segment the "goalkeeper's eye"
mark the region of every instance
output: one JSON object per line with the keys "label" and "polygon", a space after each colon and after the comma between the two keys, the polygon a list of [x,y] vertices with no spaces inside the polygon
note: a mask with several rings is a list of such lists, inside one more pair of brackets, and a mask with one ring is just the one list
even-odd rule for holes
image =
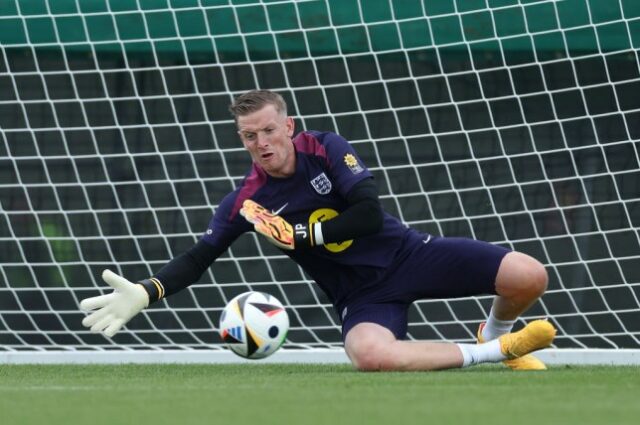
{"label": "goalkeeper's eye", "polygon": [[242,133],[242,136],[244,140],[249,141],[254,141],[256,138],[256,134],[254,133]]}

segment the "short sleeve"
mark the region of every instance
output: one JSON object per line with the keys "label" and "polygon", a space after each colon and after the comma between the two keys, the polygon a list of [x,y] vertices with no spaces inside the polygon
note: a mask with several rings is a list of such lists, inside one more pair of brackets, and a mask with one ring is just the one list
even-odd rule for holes
{"label": "short sleeve", "polygon": [[342,196],[345,196],[355,184],[365,179],[372,177],[371,173],[357,154],[355,150],[349,142],[340,135],[333,133],[326,133],[322,143],[325,149],[329,166],[330,177],[337,187]]}

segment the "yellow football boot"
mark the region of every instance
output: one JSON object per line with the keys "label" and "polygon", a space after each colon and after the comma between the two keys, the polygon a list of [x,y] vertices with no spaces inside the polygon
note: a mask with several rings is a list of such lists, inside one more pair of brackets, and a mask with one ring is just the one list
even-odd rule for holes
{"label": "yellow football boot", "polygon": [[[513,370],[523,371],[528,370],[545,370],[547,369],[544,363],[534,356],[527,353],[549,346],[553,340],[556,332],[555,328],[547,320],[537,320],[528,324],[520,331],[503,335],[499,338],[502,352],[510,358],[503,361],[506,366]],[[485,343],[482,333],[485,323],[481,323],[478,330],[477,337],[479,343]]]}

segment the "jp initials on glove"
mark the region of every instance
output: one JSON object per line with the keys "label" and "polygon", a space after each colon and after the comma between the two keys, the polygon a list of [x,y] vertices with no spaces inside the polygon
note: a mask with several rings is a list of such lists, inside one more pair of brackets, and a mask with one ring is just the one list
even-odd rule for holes
{"label": "jp initials on glove", "polygon": [[134,316],[149,305],[149,297],[142,285],[135,284],[109,270],[104,270],[102,277],[105,282],[115,290],[110,294],[93,297],[82,300],[80,304],[80,308],[85,311],[94,311],[82,320],[82,324],[86,327],[90,327],[92,332],[97,333],[102,332],[105,336],[112,337]]}
{"label": "jp initials on glove", "polygon": [[248,221],[253,224],[256,231],[266,237],[273,244],[283,249],[292,250],[296,248],[314,246],[313,229],[305,224],[297,224],[293,226],[283,218],[278,215],[272,213],[251,199],[247,199],[243,203],[240,213]]}

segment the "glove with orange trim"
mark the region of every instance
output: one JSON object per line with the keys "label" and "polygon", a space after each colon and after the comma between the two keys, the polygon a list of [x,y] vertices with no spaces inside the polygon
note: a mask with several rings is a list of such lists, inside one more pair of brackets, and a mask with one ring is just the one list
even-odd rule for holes
{"label": "glove with orange trim", "polygon": [[306,225],[300,224],[296,224],[294,233],[294,227],[282,217],[272,213],[251,199],[247,199],[243,203],[240,213],[246,220],[253,224],[256,231],[266,237],[272,243],[280,248],[288,250],[292,250],[297,247],[310,246],[314,246],[312,234]]}

